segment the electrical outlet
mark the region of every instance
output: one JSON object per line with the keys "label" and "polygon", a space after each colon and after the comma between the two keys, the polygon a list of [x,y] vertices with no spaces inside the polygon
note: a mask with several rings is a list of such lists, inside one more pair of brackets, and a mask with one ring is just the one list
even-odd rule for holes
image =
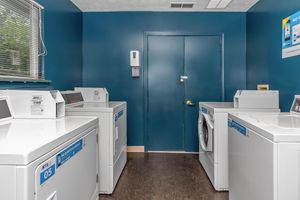
{"label": "electrical outlet", "polygon": [[269,90],[269,84],[258,84],[257,86],[257,90]]}

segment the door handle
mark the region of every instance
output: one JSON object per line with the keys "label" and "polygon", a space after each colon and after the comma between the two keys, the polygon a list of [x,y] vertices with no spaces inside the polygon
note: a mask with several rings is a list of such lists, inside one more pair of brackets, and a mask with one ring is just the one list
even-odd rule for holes
{"label": "door handle", "polygon": [[186,81],[187,79],[188,81],[188,76],[180,76],[180,82],[182,82],[182,83]]}
{"label": "door handle", "polygon": [[195,105],[191,100],[187,100],[186,103],[187,106],[190,106],[194,107]]}

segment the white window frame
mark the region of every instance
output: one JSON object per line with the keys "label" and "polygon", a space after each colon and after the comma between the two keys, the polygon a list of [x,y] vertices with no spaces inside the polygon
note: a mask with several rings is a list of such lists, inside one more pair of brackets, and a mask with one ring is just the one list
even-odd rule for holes
{"label": "white window frame", "polygon": [[[44,26],[43,19],[43,13],[44,7],[39,4],[33,0],[20,0],[18,1],[23,1],[32,4],[32,6],[34,6],[39,9],[39,14],[38,12],[39,17],[38,26],[33,26],[34,23],[30,23],[32,24],[31,31],[32,35],[31,38],[35,37],[39,37],[40,43],[38,46],[30,45],[30,67],[29,65],[30,71],[30,76],[26,77],[18,76],[0,75],[0,82],[25,82],[23,83],[30,82],[43,82],[47,83],[52,81],[46,80],[45,79],[44,61],[44,57],[47,53],[46,47],[45,47],[43,39],[43,31],[44,29],[43,24]],[[30,19],[33,20],[33,18]],[[32,14],[33,16],[33,11]]]}

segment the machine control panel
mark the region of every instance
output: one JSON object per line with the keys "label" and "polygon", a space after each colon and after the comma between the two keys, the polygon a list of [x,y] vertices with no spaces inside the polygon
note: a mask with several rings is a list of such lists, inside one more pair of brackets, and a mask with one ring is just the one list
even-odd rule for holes
{"label": "machine control panel", "polygon": [[62,92],[62,95],[67,105],[70,104],[82,102],[84,101],[83,97],[81,92]]}
{"label": "machine control panel", "polygon": [[300,96],[296,96],[293,104],[291,110],[293,112],[300,114]]}
{"label": "machine control panel", "polygon": [[65,116],[65,102],[60,92],[54,90],[50,91],[46,90],[0,90],[4,98],[7,97],[8,103],[10,109],[14,119],[55,119],[60,118]]}
{"label": "machine control panel", "polygon": [[6,99],[3,98],[2,100],[0,97],[0,122],[3,118],[4,119],[12,117],[8,104]]}
{"label": "machine control panel", "polygon": [[73,89],[77,92],[81,92],[84,102],[91,103],[105,103],[109,102],[109,94],[106,88],[102,88],[84,87],[77,87]]}

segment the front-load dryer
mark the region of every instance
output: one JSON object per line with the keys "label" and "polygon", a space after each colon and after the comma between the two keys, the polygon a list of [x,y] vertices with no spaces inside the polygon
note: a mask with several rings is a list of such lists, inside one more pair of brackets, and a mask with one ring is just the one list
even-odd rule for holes
{"label": "front-load dryer", "polygon": [[214,130],[213,121],[213,116],[210,116],[205,108],[203,108],[203,109],[200,116],[199,115],[198,124],[199,143],[200,145],[202,150],[206,152],[212,152],[213,150],[213,134]]}
{"label": "front-load dryer", "polygon": [[[212,184],[217,191],[228,191],[228,128],[227,124],[228,120],[228,113],[247,112],[280,112],[279,108],[278,99],[278,91],[270,91],[271,95],[261,95],[262,91],[258,91],[257,98],[261,99],[266,107],[265,109],[260,105],[255,104],[250,107],[246,97],[246,94],[242,97],[247,101],[249,108],[235,108],[233,103],[229,102],[205,102],[199,103],[199,118],[198,123],[199,145],[200,143],[199,152],[199,158],[200,162],[207,174]],[[263,101],[265,96],[266,96],[267,101],[271,101],[271,106]],[[244,105],[243,99],[239,99],[239,104]],[[255,93],[255,91],[251,91],[251,99],[256,99],[252,97]],[[242,93],[244,94],[244,92],[239,91],[239,94]],[[262,92],[266,94],[268,92]]]}

